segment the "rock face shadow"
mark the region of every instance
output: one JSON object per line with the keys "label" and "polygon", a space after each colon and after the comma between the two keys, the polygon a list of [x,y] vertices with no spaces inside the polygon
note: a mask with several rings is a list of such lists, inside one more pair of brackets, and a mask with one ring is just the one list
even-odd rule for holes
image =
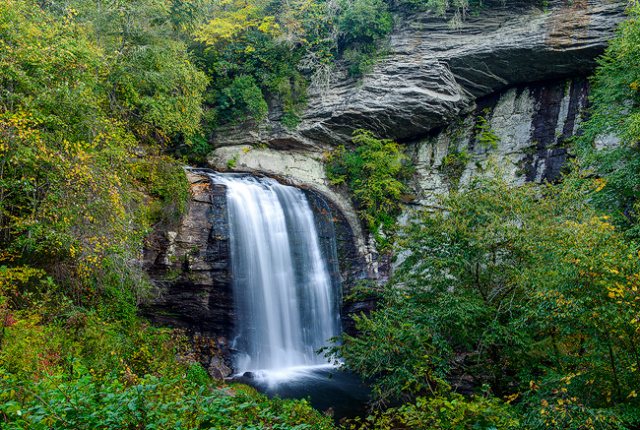
{"label": "rock face shadow", "polygon": [[[156,324],[183,329],[188,332],[215,339],[222,337],[228,339],[232,336],[237,315],[234,304],[226,186],[212,183],[204,176],[188,171],[188,178],[191,183],[193,196],[186,213],[178,225],[172,229],[160,228],[151,234],[144,249],[144,267],[155,290],[155,297],[144,309],[144,315]],[[349,294],[353,285],[367,278],[368,271],[365,259],[359,252],[352,229],[340,210],[315,191],[303,190],[314,213],[314,220],[318,231],[323,256],[332,255],[330,247],[334,247],[338,257],[329,261],[330,272],[333,282],[343,285],[343,295]],[[343,329],[351,334],[355,329],[350,314],[370,311],[375,305],[374,299],[361,303],[349,302],[343,305],[341,311]],[[335,234],[335,244],[331,239]]]}

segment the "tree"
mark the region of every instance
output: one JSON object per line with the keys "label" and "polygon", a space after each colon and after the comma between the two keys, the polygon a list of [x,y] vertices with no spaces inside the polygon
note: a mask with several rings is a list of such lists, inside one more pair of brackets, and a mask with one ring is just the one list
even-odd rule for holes
{"label": "tree", "polygon": [[[537,429],[553,421],[561,428],[571,428],[573,420],[600,416],[592,425],[617,422],[620,426],[627,410],[637,406],[636,388],[640,382],[638,300],[640,258],[637,245],[628,241],[610,222],[587,202],[599,192],[597,182],[582,179],[578,174],[567,177],[561,186],[529,187],[516,188],[496,178],[473,181],[467,190],[442,199],[443,211],[437,214],[421,213],[402,231],[397,252],[401,261],[390,286],[384,291],[381,309],[357,320],[357,328],[363,332],[357,339],[344,335],[343,344],[332,349],[344,362],[346,367],[375,380],[374,387],[380,400],[440,387],[459,378],[471,378],[477,387],[486,384],[494,395],[518,397],[524,420]],[[539,407],[540,401],[545,406],[541,416]]]}
{"label": "tree", "polygon": [[400,197],[407,190],[404,182],[412,171],[406,164],[407,157],[403,153],[403,146],[387,139],[376,139],[371,131],[357,130],[353,134],[353,143],[357,146],[354,152],[346,150],[343,145],[326,157],[326,171],[328,177],[334,185],[347,184],[361,210],[361,217],[372,232],[377,232],[378,227],[391,228],[400,209]]}
{"label": "tree", "polygon": [[[640,71],[637,66],[640,62],[640,3],[634,0],[630,2],[629,19],[620,24],[615,37],[599,62],[599,66],[593,79],[591,99],[593,103],[589,118],[581,127],[582,135],[576,140],[585,170],[602,176],[602,191],[594,203],[604,210],[610,212],[616,224],[624,228],[631,237],[637,238],[640,234],[638,219],[640,208],[638,199],[640,187],[640,156],[639,152],[640,134]],[[605,144],[613,138],[619,139],[619,144]]]}
{"label": "tree", "polygon": [[70,14],[76,22],[92,27],[99,44],[104,50],[105,79],[103,84],[109,98],[108,105],[113,114],[125,120],[130,130],[143,139],[168,141],[170,137],[191,141],[192,137],[199,133],[202,113],[202,96],[208,82],[206,76],[196,68],[183,40],[183,33],[197,26],[201,17],[196,13],[202,2],[198,0],[176,0],[158,1],[146,0],[102,2],[89,2],[70,0],[64,12]]}

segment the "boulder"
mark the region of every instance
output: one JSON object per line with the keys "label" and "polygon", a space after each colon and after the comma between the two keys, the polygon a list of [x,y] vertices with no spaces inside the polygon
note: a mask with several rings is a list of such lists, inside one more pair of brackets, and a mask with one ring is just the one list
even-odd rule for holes
{"label": "boulder", "polygon": [[217,357],[213,357],[209,363],[208,368],[208,372],[210,376],[214,379],[222,381],[225,378],[229,376],[232,372],[231,368],[229,368],[221,358]]}

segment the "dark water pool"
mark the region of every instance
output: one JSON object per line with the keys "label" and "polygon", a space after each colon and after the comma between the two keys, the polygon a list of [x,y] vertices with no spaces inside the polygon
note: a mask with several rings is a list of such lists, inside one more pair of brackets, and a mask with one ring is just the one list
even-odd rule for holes
{"label": "dark water pool", "polygon": [[262,371],[248,372],[235,380],[250,385],[270,397],[277,395],[283,398],[309,398],[312,406],[322,413],[332,408],[334,418],[337,422],[344,417],[349,418],[367,415],[367,403],[371,390],[363,384],[359,376],[345,371],[339,371],[331,366],[307,366],[271,371]]}

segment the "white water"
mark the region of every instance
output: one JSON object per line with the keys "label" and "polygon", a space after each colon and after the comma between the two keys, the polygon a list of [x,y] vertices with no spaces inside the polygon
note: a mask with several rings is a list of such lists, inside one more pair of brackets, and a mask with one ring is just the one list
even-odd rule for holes
{"label": "white water", "polygon": [[314,352],[327,344],[328,339],[341,333],[338,301],[339,293],[332,282],[327,263],[323,256],[313,213],[304,193],[299,189],[282,185],[273,179],[231,174],[211,174],[213,181],[226,185],[234,296],[236,309],[235,346],[243,352],[236,356],[235,367],[239,372],[252,371],[256,377],[274,382],[295,378],[308,374],[305,368],[327,366],[327,360]]}

